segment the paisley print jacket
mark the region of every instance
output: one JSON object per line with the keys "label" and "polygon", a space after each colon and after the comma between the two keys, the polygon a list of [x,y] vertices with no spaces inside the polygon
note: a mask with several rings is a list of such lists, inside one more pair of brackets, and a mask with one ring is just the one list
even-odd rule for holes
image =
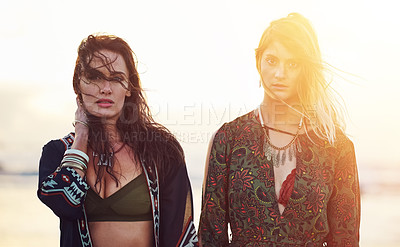
{"label": "paisley print jacket", "polygon": [[[301,150],[296,151],[296,172],[293,192],[282,214],[279,210],[274,186],[274,173],[273,164],[263,155],[264,134],[255,112],[251,112],[229,123],[224,124],[217,132],[213,141],[209,161],[208,173],[205,182],[199,230],[200,242],[206,247],[219,246],[358,246],[359,242],[360,208],[360,193],[354,148],[352,142],[341,132],[337,132],[337,139],[334,145],[320,139],[313,133],[299,135]],[[228,225],[232,235],[228,237]]]}

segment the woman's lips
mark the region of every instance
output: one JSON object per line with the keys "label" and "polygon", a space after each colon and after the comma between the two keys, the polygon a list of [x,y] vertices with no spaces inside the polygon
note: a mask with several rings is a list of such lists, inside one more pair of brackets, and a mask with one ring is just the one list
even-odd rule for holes
{"label": "woman's lips", "polygon": [[96,102],[99,107],[107,108],[112,106],[114,102],[112,100],[108,99],[100,99],[97,101]]}
{"label": "woman's lips", "polygon": [[288,88],[289,87],[283,84],[272,84],[271,87],[277,90],[284,90]]}

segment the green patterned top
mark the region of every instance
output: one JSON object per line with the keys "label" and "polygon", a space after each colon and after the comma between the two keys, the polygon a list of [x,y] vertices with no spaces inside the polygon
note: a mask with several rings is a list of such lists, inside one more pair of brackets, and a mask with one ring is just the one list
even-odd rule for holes
{"label": "green patterned top", "polygon": [[[274,184],[274,171],[272,162],[265,157],[263,152],[264,136],[260,122],[253,111],[229,123],[224,124],[215,135],[209,159],[209,164],[203,199],[199,231],[202,245],[207,247],[220,246],[358,246],[359,240],[360,208],[360,197],[358,176],[353,143],[341,132],[337,131],[337,140],[333,146],[327,142],[320,139],[313,133],[298,135],[301,150],[296,152],[296,173],[293,191],[286,207],[281,216],[279,211]],[[232,234],[230,243],[228,235],[228,223],[230,226]]]}

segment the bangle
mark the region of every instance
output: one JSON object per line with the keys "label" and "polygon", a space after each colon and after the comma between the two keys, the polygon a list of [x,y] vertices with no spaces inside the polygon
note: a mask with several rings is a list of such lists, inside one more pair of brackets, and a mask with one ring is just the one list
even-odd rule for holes
{"label": "bangle", "polygon": [[72,154],[66,154],[65,156],[64,154],[63,161],[70,160],[78,161],[86,166],[87,166],[88,163],[86,159],[85,159],[81,156],[76,155]]}
{"label": "bangle", "polygon": [[61,168],[66,167],[76,168],[80,170],[86,174],[86,170],[81,166],[76,163],[68,162],[63,164],[62,163]]}
{"label": "bangle", "polygon": [[83,164],[85,166],[89,165],[88,164],[88,162],[84,159],[82,157],[73,155],[71,154],[66,154],[68,155],[64,155],[62,162],[70,160],[71,161],[77,161],[79,163]]}
{"label": "bangle", "polygon": [[86,162],[82,160],[75,157],[64,156],[63,160],[62,160],[61,164],[68,163],[73,163],[77,164],[81,166],[86,170],[87,168],[87,163],[84,163]]}
{"label": "bangle", "polygon": [[89,162],[89,158],[87,154],[80,150],[76,149],[67,149],[64,154],[65,155],[71,154],[79,156],[85,159],[87,163]]}
{"label": "bangle", "polygon": [[87,127],[89,127],[89,125],[85,122],[78,120],[74,120],[72,123],[73,127],[75,127],[76,123],[79,123]]}

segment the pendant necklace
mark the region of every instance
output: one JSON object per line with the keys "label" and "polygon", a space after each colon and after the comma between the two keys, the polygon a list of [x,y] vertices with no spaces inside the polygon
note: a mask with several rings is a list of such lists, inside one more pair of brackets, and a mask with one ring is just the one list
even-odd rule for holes
{"label": "pendant necklace", "polygon": [[[105,155],[106,154],[100,154],[100,155],[94,152],[93,153],[93,157],[99,157],[98,160],[99,158],[97,165],[100,166],[107,166],[112,167],[114,162],[113,163],[114,155],[117,153],[125,146],[125,143],[123,143],[123,144],[118,150],[114,151],[111,152],[109,157],[107,159]],[[113,149],[116,144],[115,143],[111,149],[113,150]]]}
{"label": "pendant necklace", "polygon": [[[274,167],[278,167],[285,164],[286,157],[288,157],[290,162],[295,155],[297,149],[297,152],[302,152],[300,144],[298,138],[299,132],[302,127],[303,121],[303,115],[301,118],[299,123],[298,128],[295,134],[274,128],[267,126],[264,124],[260,105],[258,109],[260,121],[265,135],[263,147],[263,151],[268,161],[272,160]],[[285,134],[293,136],[293,139],[287,144],[281,147],[276,146],[272,144],[271,140],[268,134],[269,129],[275,131]]]}

